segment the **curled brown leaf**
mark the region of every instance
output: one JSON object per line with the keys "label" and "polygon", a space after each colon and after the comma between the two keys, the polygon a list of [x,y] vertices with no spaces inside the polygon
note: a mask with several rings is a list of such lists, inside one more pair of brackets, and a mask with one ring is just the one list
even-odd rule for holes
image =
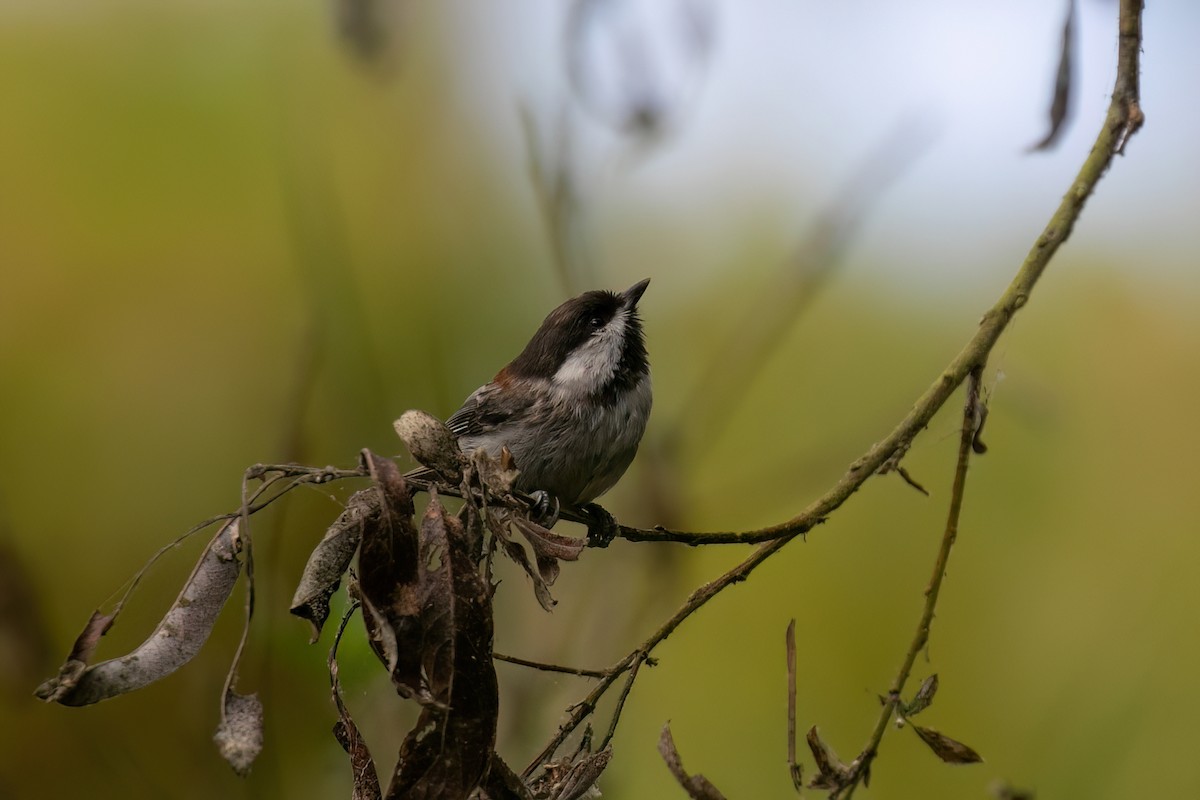
{"label": "curled brown leaf", "polygon": [[511,538],[508,526],[509,522],[517,523],[517,519],[490,513],[485,515],[486,524],[508,558],[516,563],[524,570],[531,580],[536,598],[543,609],[551,612],[556,604],[548,588],[557,576],[557,562],[552,566],[539,558],[537,568],[533,566],[524,547],[518,542]]}
{"label": "curled brown leaf", "polygon": [[351,495],[342,514],[331,524],[323,538],[313,550],[307,562],[291,602],[290,613],[309,621],[312,627],[310,643],[316,642],[329,615],[329,603],[359,546],[364,526],[376,522],[380,512],[380,499],[376,490],[366,489]]}
{"label": "curled brown leaf", "polygon": [[327,661],[331,685],[331,692],[339,717],[333,728],[334,737],[350,758],[353,780],[352,800],[381,800],[382,793],[377,771],[368,747],[342,698],[337,659],[337,651],[346,626],[356,606],[351,604],[344,615],[336,633]]}
{"label": "curled brown leaf", "polygon": [[965,744],[935,730],[913,724],[912,728],[925,744],[940,758],[947,763],[959,764],[980,763],[984,759],[974,750]]}
{"label": "curled brown leaf", "polygon": [[498,712],[498,686],[492,657],[493,627],[490,590],[480,574],[468,542],[471,538],[457,519],[447,515],[433,491],[420,528],[419,583],[425,587],[416,630],[397,637],[403,646],[415,646],[420,656],[420,667],[431,695],[442,708],[426,705],[403,743],[396,771],[386,794],[387,798],[467,798],[484,779],[494,751]]}
{"label": "curled brown leaf", "polygon": [[938,675],[934,673],[927,677],[922,683],[912,701],[903,707],[903,715],[907,717],[914,716],[930,706],[938,689]]}
{"label": "curled brown leaf", "polygon": [[[208,638],[218,615],[230,595],[242,568],[238,555],[242,547],[238,520],[234,519],[224,524],[204,550],[191,574],[174,603],[149,637],[131,653],[79,670],[82,662],[69,659],[58,676],[44,683],[37,691],[38,697],[70,706],[87,705],[141,688],[174,672],[193,658]],[[94,615],[80,639],[91,638],[99,623]],[[89,643],[77,640],[76,645],[80,652],[87,652]]]}

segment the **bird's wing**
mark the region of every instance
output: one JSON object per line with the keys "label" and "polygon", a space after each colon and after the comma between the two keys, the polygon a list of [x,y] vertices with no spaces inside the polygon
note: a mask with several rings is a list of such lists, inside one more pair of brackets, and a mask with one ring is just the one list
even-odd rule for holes
{"label": "bird's wing", "polygon": [[487,398],[496,388],[494,384],[486,384],[478,389],[468,397],[461,407],[446,420],[446,424],[453,434],[460,439],[466,436],[477,435],[481,433],[480,409],[481,397],[485,403]]}
{"label": "bird's wing", "polygon": [[527,392],[505,392],[497,383],[489,383],[479,388],[464,402],[463,406],[446,420],[447,427],[460,439],[484,436],[522,417],[534,401],[534,396]]}
{"label": "bird's wing", "polygon": [[[448,418],[445,424],[458,440],[464,450],[480,446],[488,446],[489,436],[501,430],[500,442],[505,444],[502,431],[506,423],[519,421],[534,401],[529,393],[520,393],[516,396],[503,390],[495,383],[488,383],[478,389],[468,397],[461,407]],[[427,467],[419,467],[406,473],[404,477],[430,480],[436,477],[435,471]]]}

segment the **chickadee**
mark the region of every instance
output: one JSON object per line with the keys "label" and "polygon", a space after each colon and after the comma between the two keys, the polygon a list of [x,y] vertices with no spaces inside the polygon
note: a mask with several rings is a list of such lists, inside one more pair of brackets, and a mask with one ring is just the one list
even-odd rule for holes
{"label": "chickadee", "polygon": [[648,358],[637,305],[648,284],[648,278],[622,292],[590,291],[566,301],[550,313],[521,353],[486,384],[474,391],[446,422],[466,454],[482,447],[495,458],[507,446],[519,471],[515,488],[530,494],[545,492],[558,504],[577,507],[599,497],[616,483],[633,460],[650,414],[652,397]]}

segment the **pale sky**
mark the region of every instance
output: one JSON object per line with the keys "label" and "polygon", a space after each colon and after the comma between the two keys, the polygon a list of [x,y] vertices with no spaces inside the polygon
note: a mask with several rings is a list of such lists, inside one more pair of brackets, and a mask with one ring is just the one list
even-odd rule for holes
{"label": "pale sky", "polygon": [[[634,159],[574,104],[585,162],[596,176],[590,228],[609,258],[638,259],[637,246],[620,235],[624,225],[686,224],[695,233],[679,243],[680,254],[699,269],[718,268],[720,253],[748,229],[776,230],[783,247],[902,120],[916,121],[934,136],[927,150],[890,189],[870,217],[847,261],[852,270],[918,270],[941,283],[1011,275],[1071,181],[1102,120],[1115,74],[1115,1],[1079,0],[1074,117],[1057,148],[1045,154],[1023,152],[1044,134],[1065,4],[1043,0],[953,3],[931,1],[822,3],[799,0],[712,1],[715,34],[712,56],[694,91],[679,133],[666,148],[644,159]],[[1194,42],[1200,7],[1186,0],[1166,1],[1147,8],[1143,104],[1148,123],[1097,190],[1069,246],[1096,252],[1167,281],[1197,285],[1195,263],[1200,252],[1200,147],[1200,50]],[[498,156],[522,168],[523,154],[513,104],[522,98],[548,126],[568,93],[562,69],[562,3],[532,0],[522,3],[456,5],[449,13],[447,36],[453,37],[468,112],[494,129]],[[689,71],[663,20],[662,7],[627,0],[630,13],[616,23],[638,24],[646,7],[666,75]],[[602,89],[620,80],[603,58],[614,38],[600,28],[589,41]],[[1146,246],[1154,249],[1152,263],[1139,255]]]}

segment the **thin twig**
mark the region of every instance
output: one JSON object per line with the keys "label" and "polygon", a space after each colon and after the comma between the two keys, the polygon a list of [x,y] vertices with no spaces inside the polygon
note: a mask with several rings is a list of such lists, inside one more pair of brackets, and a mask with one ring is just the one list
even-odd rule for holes
{"label": "thin twig", "polygon": [[[131,597],[145,575],[166,553],[179,546],[193,535],[215,524],[227,521],[244,513],[240,507],[238,511],[216,516],[197,523],[170,542],[160,547],[127,582],[127,587],[114,608],[111,615],[115,620]],[[265,481],[250,498],[251,503],[266,492],[281,476]],[[276,496],[256,507],[251,505],[250,514],[278,498]],[[116,595],[115,591],[109,599]]]}
{"label": "thin twig", "polygon": [[612,670],[579,705],[527,770],[527,776],[550,756],[594,709],[595,704],[621,673],[630,668],[638,654],[649,654],[695,611],[725,589],[746,579],[757,566],[776,553],[795,537],[804,534],[839,507],[899,450],[908,446],[968,375],[980,369],[1012,318],[1027,302],[1033,289],[1055,253],[1070,234],[1086,202],[1115,157],[1145,120],[1139,106],[1138,57],[1141,41],[1141,0],[1121,0],[1118,74],[1108,114],[1093,147],[1067,193],[1025,259],[1009,287],[981,320],[978,330],[889,435],[871,447],[834,486],[795,517],[775,525],[751,531],[698,534],[658,528],[648,530],[622,526],[618,535],[630,541],[672,541],[696,544],[712,541],[766,542],[727,573],[693,591],[683,606]]}
{"label": "thin twig", "polygon": [[584,699],[570,708],[568,720],[561,725],[557,733],[545,747],[531,761],[522,773],[522,777],[527,780],[552,757],[554,753],[566,739],[595,709],[597,702],[619,677],[631,667],[636,650],[616,664],[600,681]]}
{"label": "thin twig", "polygon": [[796,734],[797,674],[797,662],[795,638],[795,618],[789,622],[785,636],[786,658],[788,678],[787,705],[787,752],[789,771],[795,789],[799,794],[803,787],[801,767],[797,760]]}
{"label": "thin twig", "polygon": [[238,530],[244,559],[245,593],[244,613],[242,633],[229,669],[222,694],[222,720],[227,699],[238,679],[238,670],[245,651],[255,608],[255,586],[253,544],[249,523],[249,505],[251,497],[248,491],[248,478],[243,477],[241,489],[242,502]]}
{"label": "thin twig", "polygon": [[945,574],[949,556],[957,535],[968,467],[979,418],[977,410],[982,371],[982,365],[971,372],[968,383],[957,459],[946,525],[928,586],[925,590],[925,601],[917,627],[903,662],[890,687],[879,716],[866,745],[853,763],[849,775],[849,782],[831,794],[831,799],[844,796],[844,800],[850,799],[860,781],[867,775],[892,715],[900,702],[900,698],[917,656],[926,646]]}
{"label": "thin twig", "polygon": [[922,431],[975,366],[983,362],[1017,312],[1027,303],[1033,289],[1054,255],[1069,236],[1088,199],[1114,159],[1145,120],[1139,102],[1138,57],[1141,40],[1141,0],[1122,0],[1121,9],[1119,70],[1108,114],[1092,149],[1059,206],[1032,247],[1009,287],[984,315],[975,334],[913,406],[909,413],[891,433],[871,447],[830,490],[793,518],[777,525],[741,532],[691,533],[660,528],[646,529],[621,526],[619,536],[631,541],[669,541],[696,545],[708,543],[753,543],[787,541],[811,529],[837,508],[897,451],[907,446]]}
{"label": "thin twig", "polygon": [[629,671],[624,685],[619,696],[611,718],[609,727],[599,746],[600,751],[604,749],[611,741],[614,735],[622,713],[624,706],[641,666],[647,659],[644,653],[638,653]]}
{"label": "thin twig", "polygon": [[496,652],[493,652],[493,659],[538,670],[601,679],[608,676],[609,671],[583,669],[529,660]]}

